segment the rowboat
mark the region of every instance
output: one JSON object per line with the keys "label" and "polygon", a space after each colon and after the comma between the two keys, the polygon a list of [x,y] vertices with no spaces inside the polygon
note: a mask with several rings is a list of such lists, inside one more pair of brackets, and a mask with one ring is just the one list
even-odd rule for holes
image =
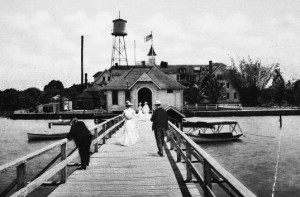
{"label": "rowboat", "polygon": [[50,123],[53,125],[70,125],[70,121],[69,120],[63,121],[65,120],[60,120],[56,121]]}
{"label": "rowboat", "polygon": [[68,133],[69,132],[54,132],[47,131],[43,132],[37,133],[32,133],[28,132],[27,135],[29,140],[50,140],[55,139],[66,138]]}
{"label": "rowboat", "polygon": [[187,136],[188,136],[197,143],[214,142],[218,142],[231,141],[238,140],[243,134],[243,133],[237,121],[233,120],[226,119],[204,118],[196,117],[193,117],[189,118],[183,118],[182,125],[183,129]]}

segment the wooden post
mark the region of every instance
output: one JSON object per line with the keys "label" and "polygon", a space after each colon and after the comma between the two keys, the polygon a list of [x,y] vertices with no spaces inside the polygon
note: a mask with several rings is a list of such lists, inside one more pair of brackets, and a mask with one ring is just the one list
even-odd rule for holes
{"label": "wooden post", "polygon": [[[67,143],[65,143],[61,145],[61,161],[62,161],[66,160],[67,156]],[[61,183],[65,183],[67,178],[67,164],[61,171]]]}
{"label": "wooden post", "polygon": [[179,133],[176,133],[177,143],[177,144],[179,148],[177,148],[176,152],[177,150],[177,162],[180,162],[181,160],[181,156],[180,152],[181,146],[181,137]]}
{"label": "wooden post", "polygon": [[[110,120],[108,124],[109,125],[108,128],[111,128],[112,126],[112,122]],[[108,138],[111,138],[111,135],[112,131],[110,131],[108,135]]]}
{"label": "wooden post", "polygon": [[209,190],[208,192],[207,185],[210,188],[212,188],[211,179],[211,169],[209,163],[204,159],[203,163],[203,167],[204,181],[204,197],[209,197],[210,195]]}
{"label": "wooden post", "polygon": [[192,158],[191,160],[191,146],[187,141],[186,146],[186,155],[188,162],[187,160],[186,165],[187,174],[186,177],[187,181],[191,181],[192,179],[192,173],[190,163],[188,161],[190,161],[191,163]]}
{"label": "wooden post", "polygon": [[17,188],[18,190],[26,186],[27,179],[26,170],[26,161],[25,163],[21,163],[21,164],[17,166]]}
{"label": "wooden post", "polygon": [[[104,130],[103,134],[107,129],[107,123],[103,125],[103,129],[104,127],[103,131]],[[102,144],[105,144],[106,142],[106,136],[105,136],[101,139],[103,139],[102,142],[103,140]]]}
{"label": "wooden post", "polygon": [[95,141],[94,148],[95,152],[98,152],[98,140],[97,142],[98,135],[97,128],[95,128],[94,131],[94,137]]}
{"label": "wooden post", "polygon": [[282,118],[281,114],[279,118],[280,128],[282,128]]}

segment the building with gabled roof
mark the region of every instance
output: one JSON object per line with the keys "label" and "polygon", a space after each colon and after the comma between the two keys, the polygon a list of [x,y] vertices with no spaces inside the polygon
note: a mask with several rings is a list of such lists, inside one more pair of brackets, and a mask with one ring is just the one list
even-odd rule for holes
{"label": "building with gabled roof", "polygon": [[156,66],[135,66],[126,71],[120,76],[116,80],[112,81],[101,89],[106,92],[106,106],[108,112],[118,111],[122,111],[125,107],[125,101],[129,100],[133,103],[133,107],[137,109],[139,102],[148,102],[150,109],[153,109],[153,104],[155,100],[159,100],[163,103],[166,103],[180,110],[183,104],[183,91],[185,87],[175,80],[170,77],[164,73]]}

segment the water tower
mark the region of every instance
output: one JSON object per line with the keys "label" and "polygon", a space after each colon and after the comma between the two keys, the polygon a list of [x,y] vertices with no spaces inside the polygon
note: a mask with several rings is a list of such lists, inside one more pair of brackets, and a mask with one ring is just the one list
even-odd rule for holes
{"label": "water tower", "polygon": [[113,39],[112,57],[111,60],[111,66],[117,65],[121,65],[123,64],[121,63],[126,63],[122,65],[126,65],[128,66],[127,55],[125,41],[125,36],[127,36],[126,27],[126,25],[127,21],[120,18],[120,14],[119,13],[119,18],[114,20],[113,21],[113,33],[112,31]]}

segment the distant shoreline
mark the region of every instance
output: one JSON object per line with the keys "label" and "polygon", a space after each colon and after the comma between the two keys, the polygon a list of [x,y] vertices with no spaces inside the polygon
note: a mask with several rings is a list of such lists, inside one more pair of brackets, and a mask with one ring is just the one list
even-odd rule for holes
{"label": "distant shoreline", "polygon": [[[300,115],[300,108],[293,109],[281,108],[261,108],[257,107],[253,108],[245,108],[242,110],[231,110],[209,111],[185,111],[184,113],[186,117],[190,117],[194,116],[201,117],[219,117],[242,116],[277,116]],[[59,119],[60,116],[63,119],[70,119],[74,117],[81,119],[107,119],[115,116],[121,113],[106,113],[99,115],[95,116],[92,112],[87,112],[85,113],[33,113],[11,114],[5,114],[7,115],[0,114],[4,117],[15,119]]]}
{"label": "distant shoreline", "polygon": [[300,110],[299,108],[295,109],[291,109],[273,108],[260,108],[256,107],[258,108],[246,108],[242,110],[232,110],[212,111],[194,111],[184,112],[187,117],[197,116],[198,117],[221,117],[240,116],[277,116],[300,115]]}

